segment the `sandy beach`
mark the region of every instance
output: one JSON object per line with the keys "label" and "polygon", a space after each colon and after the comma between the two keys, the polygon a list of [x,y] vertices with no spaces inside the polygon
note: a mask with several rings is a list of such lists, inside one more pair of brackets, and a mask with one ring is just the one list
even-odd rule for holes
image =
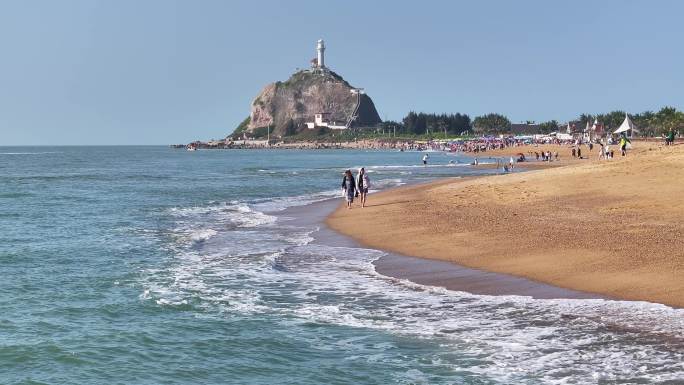
{"label": "sandy beach", "polygon": [[[684,146],[663,147],[658,142],[635,143],[635,150],[622,159],[617,152],[613,161],[597,161],[597,149],[590,153],[584,145],[583,152],[591,159],[573,160],[565,147],[556,147],[561,155],[559,166],[512,174],[463,179],[446,179],[422,185],[399,188],[371,195],[368,208],[338,208],[326,222],[333,229],[350,236],[364,245],[406,255],[452,262],[468,267],[518,276],[568,289],[594,293],[614,298],[655,302],[684,308],[684,222],[684,203],[679,199],[684,193]],[[508,151],[527,153],[536,149],[519,147]],[[487,156],[498,156],[495,151]]]}

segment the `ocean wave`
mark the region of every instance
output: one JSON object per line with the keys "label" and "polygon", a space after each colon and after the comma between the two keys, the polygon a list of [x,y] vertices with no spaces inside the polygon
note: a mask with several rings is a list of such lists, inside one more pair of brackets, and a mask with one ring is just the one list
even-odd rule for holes
{"label": "ocean wave", "polygon": [[253,201],[251,207],[255,210],[270,213],[278,212],[293,207],[305,206],[314,203],[319,202],[338,197],[340,196],[340,192],[339,188],[334,190],[329,190],[302,195],[288,197],[268,198]]}
{"label": "ocean wave", "polygon": [[217,231],[212,229],[197,229],[199,230],[195,230],[191,231],[190,235],[190,239],[196,242],[204,241],[212,237],[217,234]]}
{"label": "ocean wave", "polygon": [[382,179],[376,182],[371,182],[371,186],[373,189],[373,191],[377,191],[385,189],[390,188],[401,186],[406,184],[406,183],[403,179],[399,178],[391,178],[389,179]]}
{"label": "ocean wave", "polygon": [[530,383],[525,379],[542,378],[544,383],[578,383],[590,378],[627,381],[638,376],[648,381],[677,380],[681,356],[676,354],[676,346],[683,346],[681,337],[684,332],[684,311],[650,303],[601,300],[540,300],[519,296],[489,296],[464,293],[387,277],[377,273],[372,262],[385,254],[378,250],[308,243],[288,248],[281,243],[282,251],[254,254],[247,258],[199,256],[186,257],[183,262],[167,271],[171,276],[163,281],[171,282],[170,291],[152,295],[161,306],[178,306],[189,302],[205,310],[233,317],[249,316],[257,313],[280,317],[283,323],[330,324],[348,327],[380,330],[384,332],[429,339],[437,338],[472,364],[467,371],[506,383]]}
{"label": "ocean wave", "polygon": [[257,227],[262,225],[271,224],[276,221],[276,217],[272,216],[251,208],[246,203],[242,203],[235,201],[230,202],[215,204],[204,206],[182,207],[174,207],[167,210],[171,215],[184,221],[185,223],[212,222],[220,224],[232,224],[238,227]]}
{"label": "ocean wave", "polygon": [[[320,284],[343,295],[348,294],[354,301],[333,305],[313,301],[291,311],[308,322],[340,324],[351,327],[375,328],[402,334],[412,334],[429,338],[442,338],[453,343],[456,350],[470,352],[474,356],[488,355],[493,362],[471,369],[485,376],[495,376],[505,383],[523,383],[523,378],[544,378],[549,383],[568,383],[585,378],[626,379],[636,375],[659,380],[678,380],[679,357],[676,346],[684,347],[684,310],[651,303],[600,300],[540,300],[518,296],[486,296],[452,291],[442,288],[421,285],[378,275],[370,261],[378,256],[376,252],[341,248],[337,250],[312,250],[314,254],[366,256],[358,260],[336,258],[330,265],[338,265],[336,280],[327,279]],[[559,370],[569,359],[574,361],[572,372]],[[317,272],[316,276],[330,277],[331,273]],[[376,279],[359,280],[359,276],[376,277]],[[356,278],[344,272],[356,272]],[[547,375],[556,371],[557,377]]]}
{"label": "ocean wave", "polygon": [[[303,206],[318,202],[341,197],[340,189],[334,189],[315,193],[288,197],[270,198],[255,201],[250,205],[254,210],[270,213],[275,213],[290,208]],[[370,192],[376,192],[380,190],[400,186],[406,183],[402,178],[386,178],[371,182],[373,188]]]}
{"label": "ocean wave", "polygon": [[[172,208],[167,211],[189,241],[201,243],[201,247],[179,250],[160,267],[144,271],[140,299],[158,306],[227,318],[273,317],[287,329],[293,325],[334,325],[372,330],[438,342],[449,354],[434,358],[440,365],[503,383],[529,384],[538,383],[561,384],[595,382],[662,382],[680,380],[684,371],[681,360],[684,343],[684,311],[657,304],[596,299],[537,299],[521,296],[494,296],[478,295],[419,284],[379,274],[372,263],[386,253],[364,248],[330,246],[316,242],[312,236],[315,228],[284,225],[277,216],[264,213],[338,195],[339,191],[331,190],[314,196],[279,198],[248,204],[243,202],[211,203],[205,206]],[[405,183],[401,178],[375,181],[379,188]],[[241,217],[250,217],[259,225],[238,226],[249,222]]]}
{"label": "ocean wave", "polygon": [[371,166],[367,168],[372,171],[391,170],[404,170],[427,169],[437,169],[455,167],[465,167],[472,166],[468,163],[448,163],[446,164],[432,164],[424,165],[420,164],[406,165],[387,165]]}

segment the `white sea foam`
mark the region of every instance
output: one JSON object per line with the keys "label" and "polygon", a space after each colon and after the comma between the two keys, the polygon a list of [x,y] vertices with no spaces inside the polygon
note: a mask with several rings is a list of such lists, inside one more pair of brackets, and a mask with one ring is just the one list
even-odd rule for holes
{"label": "white sea foam", "polygon": [[197,229],[199,230],[194,230],[190,232],[190,239],[197,242],[198,241],[203,241],[208,239],[217,234],[217,231],[212,229]]}
{"label": "white sea foam", "polygon": [[[649,303],[600,300],[539,300],[518,296],[482,296],[423,285],[378,274],[372,262],[384,254],[376,250],[330,246],[314,243],[311,234],[317,229],[282,225],[276,217],[264,214],[258,209],[286,207],[298,204],[300,197],[249,205],[236,202],[170,210],[169,214],[177,221],[179,233],[191,229],[203,241],[199,247],[180,250],[160,268],[147,270],[144,275],[142,301],[151,301],[160,306],[182,306],[219,317],[249,317],[256,314],[277,318],[284,326],[315,323],[369,329],[439,342],[447,351],[458,352],[459,359],[449,355],[433,357],[439,364],[504,383],[527,384],[566,384],[603,382],[640,382],[676,381],[683,378],[684,310]],[[238,225],[233,228],[216,228],[214,220]],[[254,225],[248,225],[240,216],[252,218]],[[399,180],[389,180],[385,183],[403,183]]]}
{"label": "white sea foam", "polygon": [[[310,194],[287,197],[265,199],[254,203],[251,206],[254,210],[269,213],[275,213],[293,207],[303,206],[318,202],[340,197],[340,189],[333,189]],[[371,181],[374,191],[404,185],[405,183],[401,178],[386,178],[375,181]]]}
{"label": "white sea foam", "polygon": [[452,163],[450,164],[431,164],[425,165],[421,164],[407,165],[389,165],[373,166],[367,167],[371,170],[379,171],[384,170],[402,170],[425,169],[434,169],[454,167],[468,167],[472,165],[465,163]]}
{"label": "white sea foam", "polygon": [[204,221],[222,224],[233,224],[239,227],[255,227],[276,222],[276,217],[272,216],[251,208],[247,204],[234,201],[233,202],[200,206],[180,208],[173,208],[169,209],[170,214],[181,219],[187,219],[194,223],[204,220]]}
{"label": "white sea foam", "polygon": [[250,206],[256,211],[272,213],[284,210],[288,208],[302,206],[318,202],[337,197],[339,196],[339,189],[329,190],[304,195],[300,195],[288,197],[273,198],[258,200]]}
{"label": "white sea foam", "polygon": [[372,181],[371,184],[372,188],[376,191],[389,188],[401,186],[407,183],[402,179],[400,178],[393,178],[391,179],[383,179],[376,182]]}

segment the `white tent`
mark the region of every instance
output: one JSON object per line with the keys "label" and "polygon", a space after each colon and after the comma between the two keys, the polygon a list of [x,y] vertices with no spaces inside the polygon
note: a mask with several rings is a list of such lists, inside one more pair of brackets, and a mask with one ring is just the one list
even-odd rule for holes
{"label": "white tent", "polygon": [[566,133],[569,134],[573,133],[572,132],[571,125],[570,127],[570,122],[568,122],[567,125]]}
{"label": "white tent", "polygon": [[625,132],[632,130],[634,132],[638,132],[638,131],[629,117],[626,115],[625,119],[618,129],[613,132],[617,134]]}

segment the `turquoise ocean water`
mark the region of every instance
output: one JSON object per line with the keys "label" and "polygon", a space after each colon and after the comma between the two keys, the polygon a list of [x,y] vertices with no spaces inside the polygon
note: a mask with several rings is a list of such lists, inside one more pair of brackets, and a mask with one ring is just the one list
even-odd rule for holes
{"label": "turquoise ocean water", "polygon": [[159,147],[0,147],[0,384],[655,384],[684,384],[684,311],[656,304],[600,300],[541,300],[512,296],[480,296],[417,285],[377,274],[371,262],[383,254],[375,250],[330,246],[313,241],[318,226],[295,225],[286,214],[288,208],[339,196],[340,173],[347,167],[367,166],[376,189],[439,177],[483,173],[466,166],[470,159],[433,152],[431,167],[418,166],[422,154],[410,152],[350,151],[185,151]]}

